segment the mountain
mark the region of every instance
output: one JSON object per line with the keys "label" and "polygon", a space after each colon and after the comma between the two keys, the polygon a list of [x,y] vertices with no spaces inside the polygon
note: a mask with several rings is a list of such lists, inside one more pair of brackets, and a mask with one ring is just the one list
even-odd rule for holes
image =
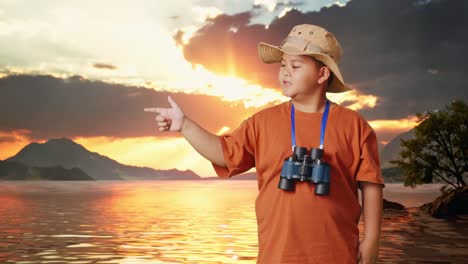
{"label": "mountain", "polygon": [[175,169],[169,170],[155,170],[151,168],[124,165],[107,157],[94,152],[89,151],[81,145],[67,138],[61,138],[59,139],[52,139],[44,143],[32,143],[26,146],[14,156],[7,159],[6,161],[12,161],[33,167],[49,167],[60,166],[66,169],[79,168],[92,178],[98,180],[197,180],[201,178],[191,170],[181,171]]}
{"label": "mountain", "polygon": [[387,144],[383,146],[380,152],[380,161],[382,169],[382,174],[384,178],[386,183],[399,182],[403,182],[405,179],[402,169],[393,164],[389,161],[398,159],[401,148],[400,144],[402,139],[406,140],[410,139],[414,137],[414,131],[413,129],[406,132],[402,133],[398,135],[394,138]]}
{"label": "mountain", "polygon": [[202,179],[205,180],[257,180],[257,176],[256,172],[248,172],[250,173],[245,173],[233,176],[234,177],[228,178],[223,178],[216,176],[210,177],[206,177]]}
{"label": "mountain", "polygon": [[[13,179],[23,179],[33,178],[28,171],[33,171],[43,179],[57,179],[66,180],[54,175],[68,175],[73,179],[87,179],[87,177],[97,180],[224,180],[218,176],[202,178],[190,170],[184,171],[180,171],[175,169],[169,170],[156,170],[151,168],[145,167],[130,166],[122,164],[98,153],[89,151],[81,145],[67,138],[61,138],[59,139],[52,139],[44,143],[32,143],[26,146],[14,156],[0,162],[0,180],[6,179],[6,171],[10,171],[10,176]],[[389,181],[401,181],[401,172],[396,168],[389,161],[397,158],[401,149],[400,144],[400,139],[408,139],[414,136],[414,130],[400,134],[383,147],[380,156],[384,177]],[[256,172],[233,176],[230,180],[257,180]],[[84,174],[77,173],[76,169],[80,169]],[[47,175],[47,170],[53,171],[51,175]]]}
{"label": "mountain", "polygon": [[381,166],[384,168],[394,167],[396,165],[390,164],[390,160],[394,160],[398,158],[401,150],[400,141],[402,139],[406,140],[410,139],[415,136],[414,135],[414,131],[413,129],[406,132],[400,134],[394,138],[387,144],[384,146],[380,154],[380,158]]}
{"label": "mountain", "polygon": [[398,167],[394,166],[395,167],[390,167],[382,168],[382,175],[384,179],[385,183],[400,183],[405,181],[404,173],[402,169]]}
{"label": "mountain", "polygon": [[18,162],[8,161],[0,161],[0,180],[62,180],[60,181],[69,180],[95,180],[78,168],[66,169],[60,166],[48,167],[41,168],[37,167],[31,167]]}

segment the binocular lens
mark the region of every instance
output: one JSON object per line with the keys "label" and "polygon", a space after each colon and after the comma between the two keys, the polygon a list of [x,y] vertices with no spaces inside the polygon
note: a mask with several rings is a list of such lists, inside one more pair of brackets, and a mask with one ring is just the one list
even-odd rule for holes
{"label": "binocular lens", "polygon": [[310,155],[313,160],[321,159],[323,155],[323,149],[316,148],[312,148],[311,151],[311,155]]}
{"label": "binocular lens", "polygon": [[294,181],[283,178],[281,178],[279,183],[278,188],[287,191],[294,191],[295,189],[295,185]]}
{"label": "binocular lens", "polygon": [[295,146],[294,149],[294,153],[296,156],[301,158],[302,157],[307,154],[307,148],[303,147]]}
{"label": "binocular lens", "polygon": [[315,194],[322,195],[328,195],[329,193],[329,184],[325,183],[319,183],[315,185]]}

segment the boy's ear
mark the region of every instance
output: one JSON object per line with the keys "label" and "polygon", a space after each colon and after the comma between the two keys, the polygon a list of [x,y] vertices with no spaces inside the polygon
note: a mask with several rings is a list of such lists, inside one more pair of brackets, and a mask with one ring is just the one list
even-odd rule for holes
{"label": "boy's ear", "polygon": [[325,66],[321,66],[319,70],[319,79],[317,80],[318,84],[322,84],[326,82],[328,82],[329,78],[331,78],[331,73],[328,67]]}

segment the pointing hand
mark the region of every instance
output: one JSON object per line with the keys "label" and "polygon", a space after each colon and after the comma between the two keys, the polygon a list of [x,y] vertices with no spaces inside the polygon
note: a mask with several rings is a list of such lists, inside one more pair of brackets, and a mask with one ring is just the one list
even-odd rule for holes
{"label": "pointing hand", "polygon": [[159,128],[159,131],[182,131],[183,123],[185,115],[173,99],[168,95],[168,100],[172,108],[144,108],[144,112],[155,112],[159,114],[156,117],[157,124]]}

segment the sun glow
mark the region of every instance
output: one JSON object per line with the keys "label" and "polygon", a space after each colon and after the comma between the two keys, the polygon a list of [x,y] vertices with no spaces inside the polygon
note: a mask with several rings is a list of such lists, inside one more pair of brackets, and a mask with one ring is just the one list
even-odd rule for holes
{"label": "sun glow", "polygon": [[[187,93],[196,94],[204,94],[216,96],[225,101],[232,102],[239,101],[243,103],[246,108],[253,107],[261,107],[270,104],[280,103],[289,99],[282,94],[281,91],[262,87],[262,86],[250,83],[246,80],[235,76],[235,68],[231,67],[229,71],[231,75],[219,75],[207,70],[201,65],[197,64],[189,71],[184,72],[179,75],[184,77],[182,78],[176,78],[172,80],[164,85],[164,90],[174,91],[174,92],[182,90]],[[177,89],[172,89],[168,87],[177,87]],[[147,87],[157,89],[159,88],[152,87]]]}
{"label": "sun glow", "polygon": [[174,169],[183,170],[191,170],[202,176],[213,176],[215,173],[211,166],[210,162],[204,158],[182,137],[150,137],[128,138],[92,137],[86,138],[81,137],[72,139],[77,143],[82,145],[90,151],[96,152],[109,157],[123,164],[128,165],[141,166],[164,170]]}

